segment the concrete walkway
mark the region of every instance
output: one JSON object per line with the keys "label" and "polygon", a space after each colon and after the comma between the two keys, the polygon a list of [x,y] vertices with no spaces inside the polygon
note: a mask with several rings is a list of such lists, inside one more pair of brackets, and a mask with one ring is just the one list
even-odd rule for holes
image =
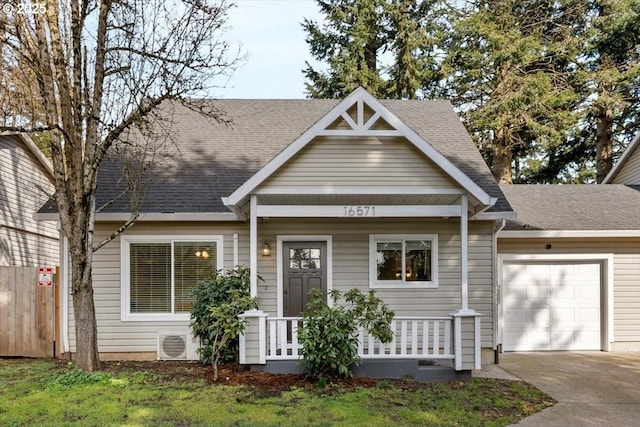
{"label": "concrete walkway", "polygon": [[549,352],[545,353],[509,353],[501,354],[499,368],[507,373],[530,383],[559,401],[556,405],[522,420],[517,426],[543,426],[547,427],[560,426],[640,426],[640,353],[570,352]]}

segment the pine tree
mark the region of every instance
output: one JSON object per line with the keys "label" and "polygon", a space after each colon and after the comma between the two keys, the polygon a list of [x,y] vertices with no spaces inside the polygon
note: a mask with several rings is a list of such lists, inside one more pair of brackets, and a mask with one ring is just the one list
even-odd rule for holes
{"label": "pine tree", "polygon": [[[518,0],[478,0],[460,12],[454,19],[454,28],[446,44],[447,56],[444,69],[447,75],[448,94],[462,115],[469,131],[487,160],[497,181],[501,183],[510,183],[523,176],[519,159],[533,159],[532,163],[539,160],[541,153],[546,153],[563,143],[578,118],[572,113],[579,97],[572,83],[576,40],[571,34],[576,16],[582,16],[574,1]],[[524,161],[525,169],[541,167]]]}
{"label": "pine tree", "polygon": [[326,71],[316,69],[308,63],[304,72],[307,79],[306,87],[310,98],[342,98],[360,85],[379,98],[413,98],[420,97],[437,88],[438,72],[439,68],[436,57],[438,46],[435,41],[442,22],[438,17],[442,10],[442,0],[317,0],[321,10],[325,17],[324,25],[305,19],[303,24],[312,56],[329,67]]}

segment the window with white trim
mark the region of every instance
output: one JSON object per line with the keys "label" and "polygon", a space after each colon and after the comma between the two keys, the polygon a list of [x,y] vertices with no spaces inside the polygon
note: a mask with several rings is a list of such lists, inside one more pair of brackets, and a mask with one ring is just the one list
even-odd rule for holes
{"label": "window with white trim", "polygon": [[402,288],[419,287],[437,287],[437,276],[438,244],[437,235],[370,235],[370,288],[393,288],[398,287]]}
{"label": "window with white trim", "polygon": [[212,277],[214,272],[222,268],[222,236],[216,236],[194,239],[187,236],[123,236],[121,245],[122,285],[122,320],[171,320],[188,319],[193,302],[191,292],[198,282]]}

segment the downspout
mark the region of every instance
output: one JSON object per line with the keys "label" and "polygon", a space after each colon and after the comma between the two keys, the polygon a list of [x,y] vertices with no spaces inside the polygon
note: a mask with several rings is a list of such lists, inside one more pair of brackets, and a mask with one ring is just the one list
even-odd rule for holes
{"label": "downspout", "polygon": [[[492,270],[492,274],[494,286],[494,303],[493,318],[494,330],[494,337],[498,338],[498,332],[500,328],[498,323],[501,318],[499,315],[499,307],[501,307],[501,291],[499,286],[498,271],[498,265],[497,244],[498,234],[503,230],[506,225],[506,220],[502,219],[497,226],[493,229],[492,236],[492,257],[493,261]],[[494,347],[494,363],[499,365],[499,354],[501,350],[501,345],[496,344]]]}

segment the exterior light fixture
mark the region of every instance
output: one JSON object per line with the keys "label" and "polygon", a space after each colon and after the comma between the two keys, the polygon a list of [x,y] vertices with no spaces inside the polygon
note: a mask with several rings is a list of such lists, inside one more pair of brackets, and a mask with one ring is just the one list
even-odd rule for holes
{"label": "exterior light fixture", "polygon": [[263,257],[270,257],[271,255],[271,249],[270,245],[268,241],[265,241],[261,250],[261,253]]}

